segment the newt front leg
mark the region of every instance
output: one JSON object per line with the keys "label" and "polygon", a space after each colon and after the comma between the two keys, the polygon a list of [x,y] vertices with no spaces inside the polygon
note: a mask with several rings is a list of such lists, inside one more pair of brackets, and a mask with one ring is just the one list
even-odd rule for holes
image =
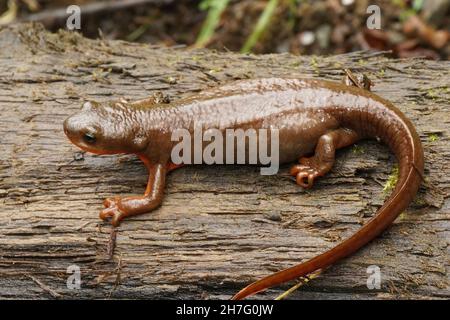
{"label": "newt front leg", "polygon": [[105,220],[111,217],[111,222],[114,226],[118,226],[121,220],[129,216],[136,215],[148,212],[158,207],[162,202],[165,185],[165,179],[167,171],[166,164],[159,163],[155,164],[148,163],[148,161],[144,161],[149,173],[149,176],[146,190],[144,196],[135,196],[122,198],[118,197],[105,199],[104,203],[105,209],[101,211],[100,216],[101,219]]}

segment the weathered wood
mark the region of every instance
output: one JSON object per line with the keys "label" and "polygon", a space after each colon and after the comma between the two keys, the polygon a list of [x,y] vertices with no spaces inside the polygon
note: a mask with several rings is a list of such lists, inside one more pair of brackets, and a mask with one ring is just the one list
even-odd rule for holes
{"label": "weathered wood", "polygon": [[[386,148],[374,142],[364,142],[339,152],[337,164],[331,173],[319,181],[312,190],[301,190],[287,176],[287,165],[278,176],[259,176],[259,168],[243,166],[214,167],[210,166],[186,167],[173,172],[168,179],[167,196],[162,207],[154,212],[129,219],[117,229],[115,252],[111,253],[111,226],[98,220],[102,199],[112,195],[142,193],[146,182],[145,168],[132,156],[79,156],[79,150],[67,141],[62,130],[63,119],[80,108],[81,100],[92,99],[103,101],[122,96],[131,99],[141,99],[161,89],[174,100],[207,87],[235,79],[273,76],[312,77],[340,80],[343,67],[367,73],[375,83],[374,91],[393,102],[414,122],[424,144],[426,160],[426,180],[415,202],[384,234],[358,253],[326,271],[323,275],[291,295],[292,299],[382,298],[449,298],[450,172],[449,159],[450,63],[419,60],[392,60],[380,54],[362,52],[328,57],[301,57],[284,54],[256,56],[198,50],[190,51],[114,41],[87,40],[75,33],[63,32],[50,34],[34,23],[0,28],[0,298],[227,298],[249,282],[318,254],[356,231],[381,205],[387,194],[382,191],[395,161]],[[66,287],[67,269],[71,264],[81,267],[81,290],[71,290]],[[366,268],[377,264],[381,269],[382,289],[368,290]],[[287,288],[288,284],[258,296],[265,299],[272,298]]]}

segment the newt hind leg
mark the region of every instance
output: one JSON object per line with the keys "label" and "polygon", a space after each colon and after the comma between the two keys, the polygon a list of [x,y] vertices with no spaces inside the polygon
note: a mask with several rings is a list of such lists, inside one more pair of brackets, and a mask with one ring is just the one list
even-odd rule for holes
{"label": "newt hind leg", "polygon": [[295,177],[297,184],[305,188],[311,188],[316,178],[324,175],[331,170],[335,160],[335,151],[340,148],[350,145],[359,140],[359,136],[355,131],[345,128],[341,128],[329,132],[321,136],[319,139],[315,149],[315,154],[311,157],[301,157],[298,165],[294,165],[290,170],[290,174]]}

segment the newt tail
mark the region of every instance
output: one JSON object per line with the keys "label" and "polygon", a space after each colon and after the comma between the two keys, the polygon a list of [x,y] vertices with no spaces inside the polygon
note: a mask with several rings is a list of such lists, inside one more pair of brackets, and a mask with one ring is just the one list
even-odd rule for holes
{"label": "newt tail", "polygon": [[[369,94],[380,102],[377,109],[372,106],[368,108],[359,108],[350,112],[341,110],[346,108],[337,108],[334,112],[344,125],[355,130],[365,138],[380,138],[396,156],[399,167],[398,181],[392,193],[375,215],[352,236],[333,248],[305,262],[270,275],[245,287],[232,297],[233,300],[243,299],[266,289],[300,277],[304,277],[316,271],[323,270],[331,265],[352,254],[372,240],[386,229],[410,203],[414,199],[423,178],[424,162],[422,146],[418,134],[410,121],[396,108],[389,102],[375,95]],[[386,122],[390,123],[386,127]]]}

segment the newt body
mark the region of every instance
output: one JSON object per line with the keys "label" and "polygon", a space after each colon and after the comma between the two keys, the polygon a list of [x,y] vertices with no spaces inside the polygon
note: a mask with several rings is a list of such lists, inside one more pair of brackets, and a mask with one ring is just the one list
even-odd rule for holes
{"label": "newt body", "polygon": [[74,144],[87,151],[99,154],[124,153],[137,153],[148,169],[150,175],[144,197],[111,198],[104,201],[105,208],[99,216],[103,219],[112,218],[113,225],[117,225],[124,217],[144,213],[152,210],[162,203],[166,173],[178,166],[171,162],[170,155],[175,143],[171,138],[173,131],[183,128],[193,133],[195,122],[202,124],[205,129],[213,128],[224,131],[228,128],[255,129],[275,128],[279,130],[279,163],[291,162],[299,160],[300,164],[294,165],[290,172],[300,186],[310,188],[316,178],[330,171],[334,162],[335,150],[352,144],[361,139],[378,138],[389,146],[399,162],[399,175],[396,188],[373,218],[351,237],[332,249],[306,262],[271,275],[248,286],[235,295],[234,299],[240,299],[270,287],[323,269],[354,252],[385,230],[413,199],[421,182],[424,163],[421,142],[411,122],[389,102],[364,89],[326,81],[271,78],[239,81],[216,88],[167,104],[142,101],[131,103],[120,101],[103,104],[92,102],[86,103],[80,112],[68,118],[64,124],[65,133]]}

